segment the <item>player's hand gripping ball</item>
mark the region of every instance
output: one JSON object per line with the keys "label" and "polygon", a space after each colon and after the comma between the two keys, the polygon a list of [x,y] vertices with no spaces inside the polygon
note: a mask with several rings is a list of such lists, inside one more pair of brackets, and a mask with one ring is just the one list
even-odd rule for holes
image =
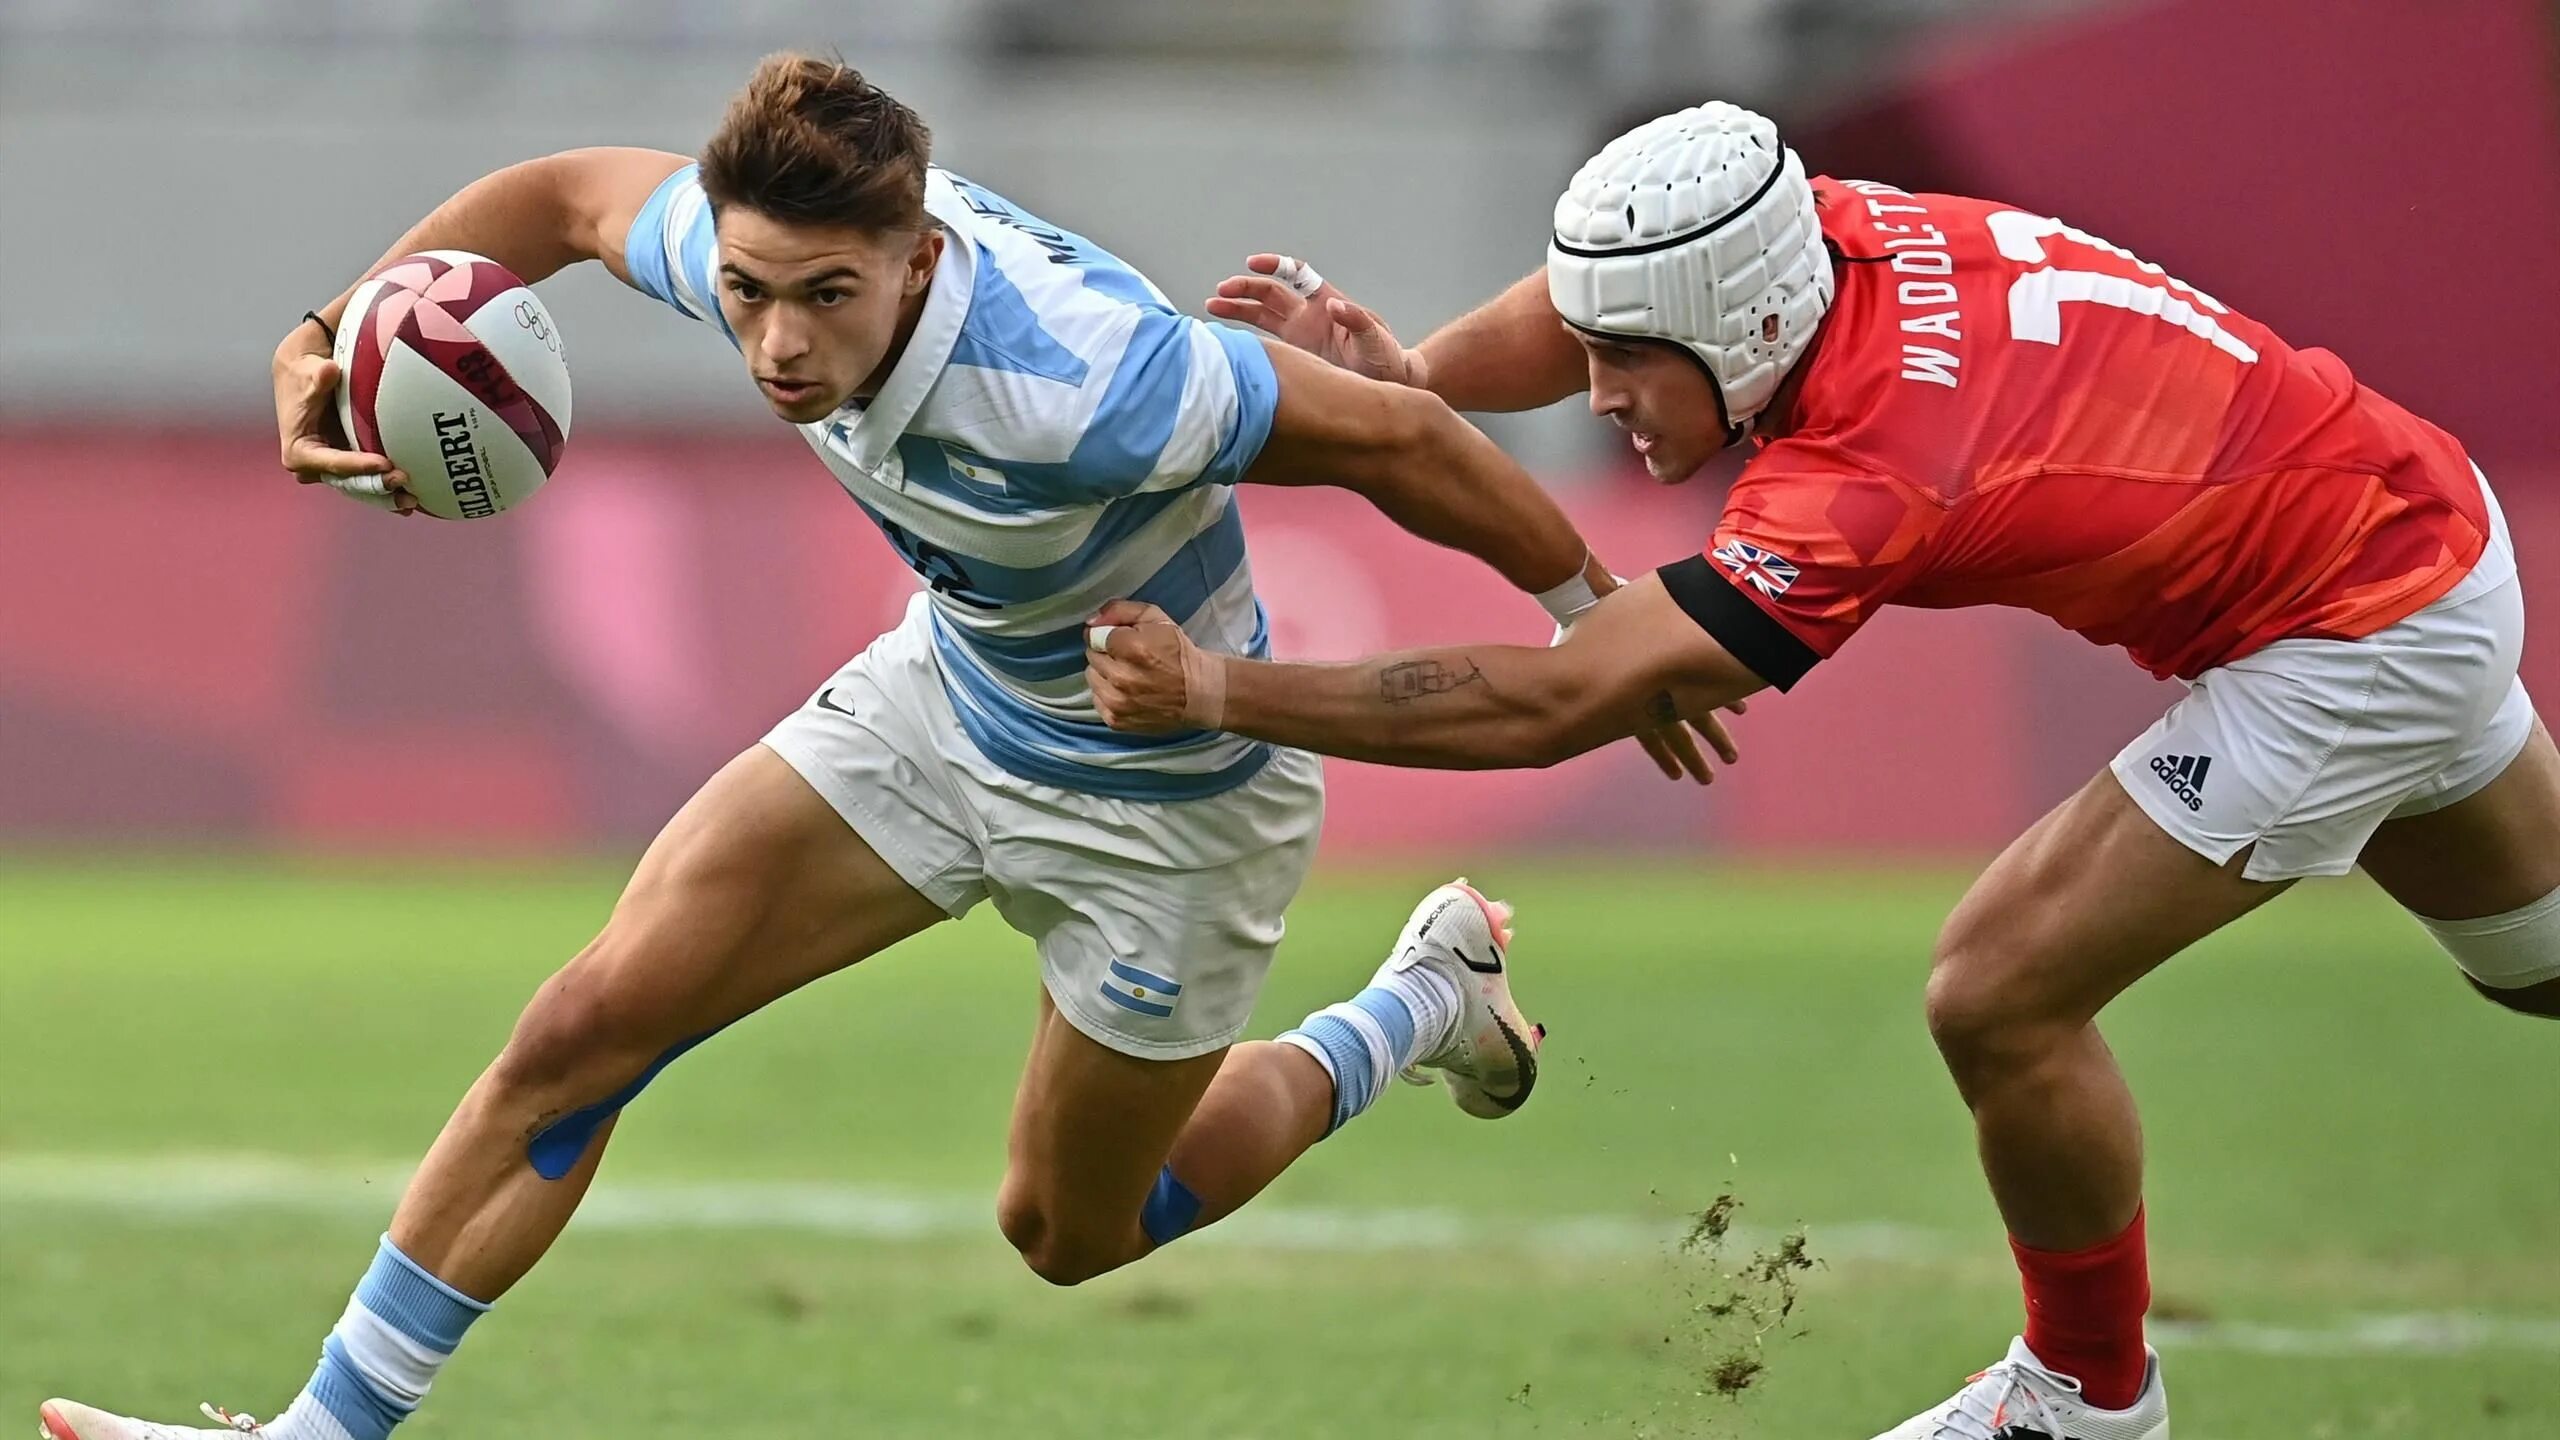
{"label": "player's hand gripping ball", "polygon": [[355,449],[385,456],[407,477],[407,490],[424,512],[445,519],[482,519],[521,503],[543,484],[559,462],[569,430],[571,390],[558,327],[533,291],[501,264],[466,251],[437,250],[404,257],[359,286],[338,326],[333,355],[341,373],[337,415]]}

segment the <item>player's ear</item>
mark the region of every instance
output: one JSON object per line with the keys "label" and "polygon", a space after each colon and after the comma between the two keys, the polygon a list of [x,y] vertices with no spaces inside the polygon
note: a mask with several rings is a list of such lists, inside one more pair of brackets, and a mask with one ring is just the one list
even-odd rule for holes
{"label": "player's ear", "polygon": [[909,252],[902,280],[902,294],[912,296],[921,292],[929,285],[945,242],[945,236],[939,227],[929,226],[917,235],[915,244]]}

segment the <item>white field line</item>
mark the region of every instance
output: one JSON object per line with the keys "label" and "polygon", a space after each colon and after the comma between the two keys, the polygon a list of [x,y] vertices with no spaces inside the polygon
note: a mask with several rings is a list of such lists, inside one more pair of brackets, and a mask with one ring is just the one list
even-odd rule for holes
{"label": "white field line", "polygon": [[2347,1315],[2320,1326],[2284,1326],[2228,1321],[2152,1321],[2146,1328],[2151,1342],[2160,1349],[2207,1348],[2272,1355],[2334,1358],[2379,1355],[2459,1355],[2490,1351],[2560,1353],[2560,1320],[2505,1317],[2464,1312]]}
{"label": "white field line", "polygon": [[[180,1222],[224,1214],[279,1213],[386,1219],[410,1173],[403,1164],[332,1168],[272,1157],[115,1157],[0,1155],[0,1206],[52,1205],[134,1218]],[[584,1199],[573,1224],[593,1231],[762,1230],[893,1241],[994,1234],[994,1194],[798,1181],[703,1183],[607,1180]],[[1481,1246],[1563,1256],[1657,1255],[1685,1231],[1685,1221],[1602,1214],[1528,1219],[1482,1217],[1442,1208],[1323,1208],[1256,1205],[1184,1242],[1263,1250],[1349,1253],[1454,1250]],[[1842,1260],[1914,1260],[1946,1252],[1935,1233],[1885,1221],[1818,1226],[1818,1253]],[[1777,1236],[1737,1226],[1729,1239],[1735,1245],[1767,1244]]]}
{"label": "white field line", "polygon": [[[0,1155],[0,1208],[57,1208],[182,1225],[230,1215],[291,1215],[362,1220],[386,1219],[409,1175],[406,1165],[328,1167],[267,1157]],[[606,1180],[587,1197],[573,1224],[590,1232],[750,1231],[796,1233],[889,1242],[994,1235],[993,1196],[823,1182],[680,1183]],[[1436,1208],[1328,1208],[1254,1206],[1182,1243],[1266,1251],[1335,1253],[1428,1252],[1484,1247],[1569,1258],[1658,1258],[1686,1229],[1681,1222],[1606,1214],[1504,1220]],[[2213,1321],[2154,1321],[2149,1336],[2162,1349],[2213,1349],[2296,1356],[2447,1355],[2510,1350],[2560,1355],[2560,1320],[2448,1313],[2346,1315],[2308,1327]],[[1944,1233],[1886,1220],[1808,1225],[1814,1254],[1841,1261],[1923,1261],[1961,1255],[1966,1247]],[[1775,1234],[1737,1226],[1728,1242],[1744,1249],[1767,1244]]]}

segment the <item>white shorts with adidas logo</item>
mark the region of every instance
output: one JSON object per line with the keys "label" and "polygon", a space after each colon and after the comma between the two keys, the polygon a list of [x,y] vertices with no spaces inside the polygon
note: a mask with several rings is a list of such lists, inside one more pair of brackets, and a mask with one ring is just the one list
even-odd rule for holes
{"label": "white shorts with adidas logo", "polygon": [[2283,640],[2197,677],[2186,696],[2114,759],[2111,769],[2132,798],[2170,835],[2219,865],[2254,844],[2244,875],[2261,882],[2346,873],[2382,822],[2449,806],[2487,786],[2520,753],[2533,728],[2534,708],[2517,674],[2525,631],[2522,590],[2504,517],[2490,494],[2491,540],[2471,573],[2440,599],[2408,618],[2361,640]]}

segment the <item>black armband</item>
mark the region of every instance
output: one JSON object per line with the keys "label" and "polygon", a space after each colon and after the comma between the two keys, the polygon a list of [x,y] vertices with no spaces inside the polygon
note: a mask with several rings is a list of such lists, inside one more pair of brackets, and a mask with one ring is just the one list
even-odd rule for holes
{"label": "black armband", "polygon": [[1812,647],[1742,593],[1702,553],[1662,567],[1657,571],[1673,601],[1736,659],[1773,688],[1785,693],[1822,658]]}

